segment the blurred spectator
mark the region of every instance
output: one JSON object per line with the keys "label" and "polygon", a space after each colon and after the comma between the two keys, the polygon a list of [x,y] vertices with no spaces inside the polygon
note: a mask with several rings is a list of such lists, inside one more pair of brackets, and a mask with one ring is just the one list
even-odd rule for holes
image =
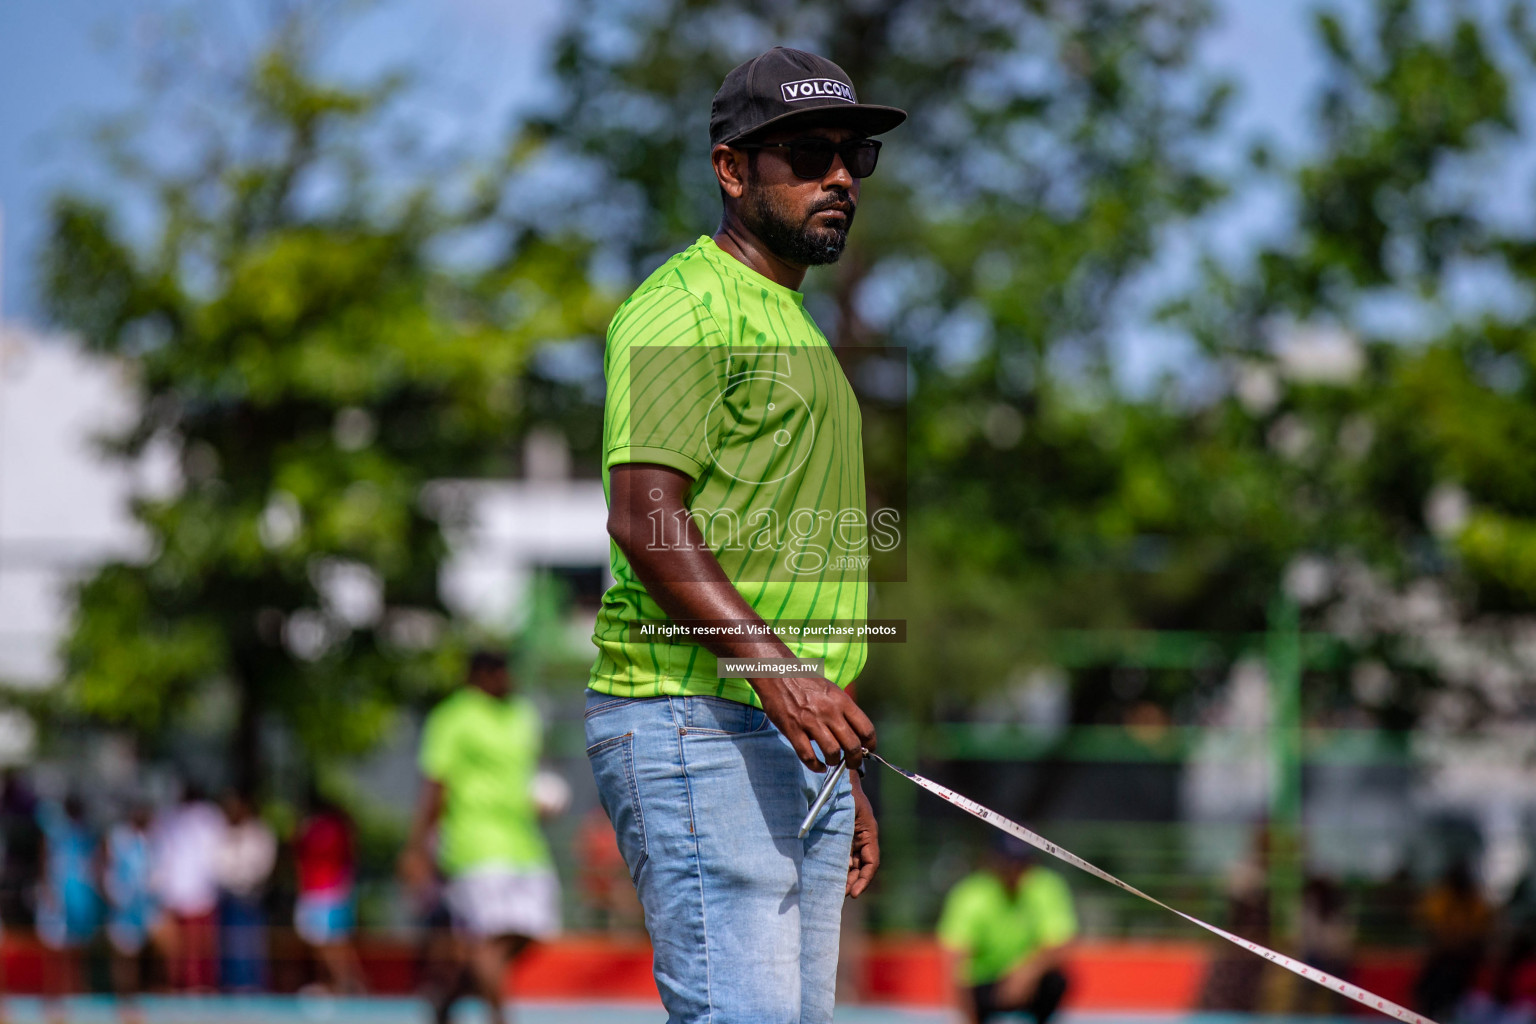
{"label": "blurred spectator", "polygon": [[1536,959],[1536,865],[1529,868],[1517,884],[1505,905],[1503,915],[1503,942],[1494,975],[1491,995],[1495,1002],[1506,1009],[1513,1009],[1523,1003],[1528,1007],[1527,1017],[1536,1016],[1536,992],[1520,990],[1519,981],[1524,968]]}
{"label": "blurred spectator", "polygon": [[[1332,879],[1314,876],[1306,881],[1302,890],[1299,920],[1300,959],[1308,965],[1348,981],[1352,968],[1354,929],[1347,913],[1345,889]],[[1293,1010],[1300,1013],[1315,1012],[1342,1015],[1348,1012],[1349,1004],[1343,997],[1320,986],[1298,979],[1294,988]]]}
{"label": "blurred spectator", "polygon": [[[78,794],[69,794],[62,803],[47,800],[38,804],[37,815],[43,837],[44,877],[37,901],[37,930],[40,941],[49,949],[46,971],[46,993],[54,1000],[80,990],[83,949],[95,934],[100,922],[100,904],[94,881],[97,876],[96,841],[87,824],[84,805]],[[50,1004],[50,1017],[62,1019],[62,1004],[55,1001]]]}
{"label": "blurred spectator", "polygon": [[1429,937],[1429,947],[1421,973],[1415,984],[1416,1008],[1425,1015],[1442,1021],[1455,1009],[1471,987],[1486,952],[1494,921],[1492,909],[1478,891],[1469,862],[1459,858],[1425,895],[1419,907],[1419,918]]}
{"label": "blurred spectator", "polygon": [[36,818],[37,800],[21,769],[10,767],[0,777],[0,841],[3,845],[3,859],[0,863],[0,920],[6,925],[28,927],[34,925],[34,901],[42,871],[42,833]]}
{"label": "blurred spectator", "polygon": [[594,922],[598,927],[619,931],[636,931],[641,928],[643,915],[637,894],[629,875],[612,826],[601,806],[594,806],[583,818],[577,832],[575,844],[578,863],[577,885],[583,902],[592,912]]}
{"label": "blurred spectator", "polygon": [[1373,902],[1372,933],[1387,938],[1393,945],[1410,945],[1416,941],[1416,909],[1420,901],[1420,889],[1409,866],[1405,864],[1398,867],[1378,891]]}
{"label": "blurred spectator", "polygon": [[295,928],[301,939],[315,951],[325,969],[329,990],[343,994],[361,994],[365,989],[361,967],[353,941],[355,926],[355,892],[356,863],[354,827],[350,818],[340,807],[312,788],[308,801],[308,812],[294,840],[298,893],[295,909]]}
{"label": "blurred spectator", "polygon": [[1078,930],[1070,890],[1059,874],[1035,864],[1033,849],[1015,837],[1004,835],[983,868],[960,881],[946,897],[938,927],[939,942],[953,955],[952,966],[962,1010],[971,1024],[982,1024],[1006,1013],[1025,1012],[1038,1024],[1047,1024],[1067,990],[1067,979],[1061,968],[1068,944]]}
{"label": "blurred spectator", "polygon": [[224,806],[227,822],[217,853],[217,872],[220,889],[219,906],[219,943],[222,985],[226,990],[248,992],[266,988],[267,936],[263,897],[276,860],[277,844],[272,830],[255,814],[249,796],[240,792],[231,792],[225,796]]}
{"label": "blurred spectator", "polygon": [[493,1024],[500,1024],[508,964],[530,941],[550,936],[559,930],[558,884],[540,825],[534,783],[543,738],[538,712],[528,699],[514,695],[505,656],[481,651],[471,659],[466,684],[432,710],[424,726],[420,756],[424,785],[410,839],[402,855],[401,872],[415,886],[431,886],[436,873],[429,842],[440,824],[440,864],[448,877],[447,900],[457,930],[467,939],[465,967],[458,984],[434,995],[437,1020],[445,1022],[465,983],[485,1002]]}
{"label": "blurred spectator", "polygon": [[[1268,877],[1270,861],[1270,833],[1266,824],[1254,829],[1250,854],[1235,864],[1228,879],[1228,909],[1226,929],[1239,936],[1264,945],[1270,945],[1270,919]],[[1251,1013],[1258,1009],[1267,961],[1229,943],[1222,943],[1212,960],[1200,997],[1200,1009]]]}
{"label": "blurred spectator", "polygon": [[[1261,824],[1253,830],[1253,843],[1248,855],[1235,863],[1227,880],[1227,930],[1254,943],[1269,944],[1269,872],[1270,844],[1269,825]],[[1200,997],[1200,1009],[1251,1013],[1258,1009],[1266,962],[1246,950],[1224,943],[1213,956]]]}
{"label": "blurred spectator", "polygon": [[164,952],[166,943],[165,930],[168,923],[153,892],[151,882],[153,874],[149,830],[151,817],[148,805],[138,804],[133,807],[125,821],[112,827],[106,840],[103,862],[103,890],[108,905],[107,934],[112,950],[112,976],[124,1024],[142,1019],[135,997],[144,989],[143,960],[147,948],[152,945]]}
{"label": "blurred spectator", "polygon": [[196,784],[187,785],[181,803],[165,812],[152,830],[153,889],[168,917],[165,928],[168,976],[173,989],[211,991],[216,983],[217,952],[218,858],[227,826],[224,814],[208,800]]}

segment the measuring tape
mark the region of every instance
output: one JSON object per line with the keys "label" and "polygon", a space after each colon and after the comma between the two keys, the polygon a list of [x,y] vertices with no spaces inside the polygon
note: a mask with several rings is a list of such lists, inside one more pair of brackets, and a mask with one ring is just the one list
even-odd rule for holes
{"label": "measuring tape", "polygon": [[868,756],[951,804],[1047,853],[1123,890],[1156,905],[1273,963],[1305,979],[1407,1024],[1436,1024],[1431,1019],[1292,958],[1240,937],[1176,909],[1152,897],[1019,824],[927,778],[894,765],[871,751]]}

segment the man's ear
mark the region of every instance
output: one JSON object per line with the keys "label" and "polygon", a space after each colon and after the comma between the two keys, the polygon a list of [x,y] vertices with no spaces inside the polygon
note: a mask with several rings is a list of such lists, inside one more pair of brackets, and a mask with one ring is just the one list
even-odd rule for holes
{"label": "man's ear", "polygon": [[744,195],[748,164],[747,154],[724,144],[719,144],[714,147],[711,153],[712,162],[720,188],[730,198],[737,199]]}

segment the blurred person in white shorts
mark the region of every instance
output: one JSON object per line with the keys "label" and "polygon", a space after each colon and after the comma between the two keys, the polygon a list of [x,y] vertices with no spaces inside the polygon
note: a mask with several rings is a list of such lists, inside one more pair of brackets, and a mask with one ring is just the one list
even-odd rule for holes
{"label": "blurred person in white shorts", "polygon": [[550,938],[559,932],[559,885],[539,822],[541,801],[536,798],[535,785],[543,731],[537,710],[529,700],[513,693],[505,656],[483,651],[472,656],[466,684],[440,703],[425,720],[419,762],[425,779],[412,832],[402,859],[402,873],[410,884],[427,888],[433,880],[432,833],[438,831],[437,860],[447,878],[446,901],[464,948],[464,968],[456,982],[428,994],[438,1021],[448,1021],[452,1003],[467,990],[486,1001],[493,1024],[502,1024],[505,981],[511,960],[531,942]]}

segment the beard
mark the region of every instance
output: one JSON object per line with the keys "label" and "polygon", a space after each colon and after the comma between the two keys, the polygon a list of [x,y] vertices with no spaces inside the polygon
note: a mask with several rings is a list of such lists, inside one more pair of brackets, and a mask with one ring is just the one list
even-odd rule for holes
{"label": "beard", "polygon": [[[764,187],[749,187],[747,198],[742,210],[744,223],[775,256],[787,263],[799,266],[827,265],[837,261],[845,246],[848,232],[857,208],[851,197],[841,189],[834,190],[822,198],[802,217],[775,204]],[[812,222],[817,212],[836,206],[846,206],[846,220],[839,226],[814,226]]]}

